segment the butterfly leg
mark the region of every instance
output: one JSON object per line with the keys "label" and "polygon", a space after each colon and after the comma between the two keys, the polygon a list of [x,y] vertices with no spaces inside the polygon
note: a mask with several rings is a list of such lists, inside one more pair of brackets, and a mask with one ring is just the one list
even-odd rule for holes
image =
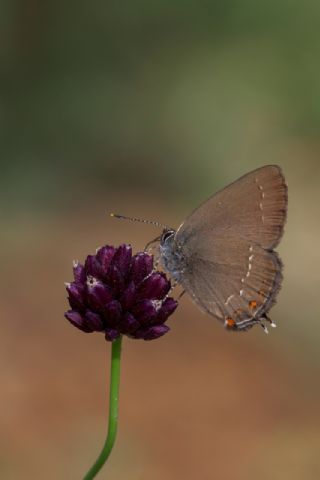
{"label": "butterfly leg", "polygon": [[153,272],[157,271],[160,262],[160,258],[159,249],[156,249],[156,245],[152,245],[155,244],[159,241],[161,237],[159,237],[161,236],[157,237],[151,241],[147,243],[144,249],[144,252],[148,253],[149,255],[153,255],[154,259],[153,264]]}
{"label": "butterfly leg", "polygon": [[160,260],[158,259],[154,261],[153,270],[154,271],[156,271],[158,267]]}
{"label": "butterfly leg", "polygon": [[173,281],[171,285],[170,289],[167,294],[165,298],[167,298],[171,295],[173,291],[176,287],[178,284],[178,282],[174,281]]}
{"label": "butterfly leg", "polygon": [[148,251],[149,248],[152,244],[157,242],[160,241],[161,237],[162,236],[160,236],[156,237],[156,238],[152,240],[147,243],[144,249],[144,251]]}

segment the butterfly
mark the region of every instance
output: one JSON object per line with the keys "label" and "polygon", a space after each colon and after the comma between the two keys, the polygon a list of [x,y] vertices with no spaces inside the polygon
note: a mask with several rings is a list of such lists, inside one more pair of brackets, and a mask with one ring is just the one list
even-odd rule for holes
{"label": "butterfly", "polygon": [[258,323],[267,332],[266,321],[275,326],[268,316],[268,312],[275,303],[283,278],[282,272],[283,266],[280,257],[274,250],[282,237],[287,215],[288,192],[284,176],[280,167],[276,165],[267,165],[250,172],[211,196],[195,209],[176,230],[155,222],[111,214],[115,217],[163,226],[162,234],[146,246],[158,241],[158,255],[161,265],[194,301],[201,309],[223,323],[228,331],[245,331]]}
{"label": "butterfly", "polygon": [[213,195],[192,212],[177,230],[165,228],[160,239],[159,249],[162,266],[184,289],[201,309],[222,322],[227,329],[235,331],[246,330],[258,323],[267,331],[264,321],[269,321],[271,325],[276,326],[268,317],[268,312],[274,304],[282,282],[282,262],[279,256],[274,250],[282,237],[287,214],[288,195],[285,180],[280,167],[275,165],[268,165],[250,172]]}

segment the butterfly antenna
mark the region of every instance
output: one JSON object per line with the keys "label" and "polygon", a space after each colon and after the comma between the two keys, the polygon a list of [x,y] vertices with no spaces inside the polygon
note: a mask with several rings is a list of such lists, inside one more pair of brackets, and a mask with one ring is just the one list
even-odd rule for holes
{"label": "butterfly antenna", "polygon": [[166,229],[170,228],[168,226],[156,221],[143,219],[134,217],[129,217],[118,214],[112,213],[111,212],[110,216],[116,218],[123,220],[128,220],[132,222],[138,222],[147,224],[151,224],[157,227]]}

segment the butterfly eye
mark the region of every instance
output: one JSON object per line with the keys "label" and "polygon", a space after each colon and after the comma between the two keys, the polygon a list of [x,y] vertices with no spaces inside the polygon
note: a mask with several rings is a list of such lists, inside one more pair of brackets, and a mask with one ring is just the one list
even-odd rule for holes
{"label": "butterfly eye", "polygon": [[161,242],[162,244],[166,242],[167,239],[171,237],[175,234],[175,231],[170,229],[166,230],[164,230],[161,236]]}

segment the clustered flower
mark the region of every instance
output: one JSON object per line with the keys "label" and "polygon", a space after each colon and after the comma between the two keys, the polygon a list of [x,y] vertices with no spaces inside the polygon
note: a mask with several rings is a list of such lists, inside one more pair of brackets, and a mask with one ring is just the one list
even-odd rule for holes
{"label": "clustered flower", "polygon": [[132,256],[132,248],[125,244],[116,248],[112,246],[105,246],[98,249],[95,255],[88,255],[84,265],[74,261],[74,281],[66,284],[71,310],[65,313],[65,317],[75,326],[84,332],[103,332],[107,341],[112,341],[123,334],[136,339],[152,340],[164,335],[170,328],[164,323],[177,307],[177,301],[167,296],[171,285],[164,272],[154,271],[153,262],[153,257],[146,252],[142,252]]}

